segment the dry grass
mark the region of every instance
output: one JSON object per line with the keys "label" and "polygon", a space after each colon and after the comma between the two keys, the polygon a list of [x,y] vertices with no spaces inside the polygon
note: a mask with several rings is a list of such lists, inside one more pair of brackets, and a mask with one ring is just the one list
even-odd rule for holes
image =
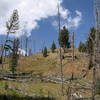
{"label": "dry grass", "polygon": [[[17,68],[17,72],[24,72],[35,71],[35,73],[41,73],[46,76],[49,75],[55,75],[60,76],[60,68],[59,57],[57,53],[58,49],[55,53],[51,53],[51,52],[48,54],[49,56],[45,58],[41,55],[43,54],[36,54],[29,57],[21,57],[19,62],[19,66]],[[14,93],[20,93],[20,95],[26,95],[33,96],[34,94],[37,95],[43,95],[47,96],[48,94],[48,90],[54,97],[55,95],[57,99],[61,97],[61,95],[60,94],[61,88],[60,84],[49,83],[41,82],[31,83],[33,82],[25,83],[20,83],[12,82],[6,81],[8,82],[2,81],[0,83],[0,92],[1,90],[3,94],[8,93],[7,90],[4,89],[4,84],[8,84],[9,86],[11,85],[13,89],[12,88],[12,92],[9,90],[11,94],[15,91]],[[65,77],[71,77],[72,72],[73,72],[75,77],[82,77],[86,72],[88,68],[88,58],[83,53],[79,53],[77,49],[75,49],[75,54],[77,58],[78,59],[74,59],[76,60],[72,62],[72,58],[70,57],[69,56],[73,55],[71,54],[71,50],[67,53],[65,55],[65,59],[63,61],[63,72]],[[74,82],[75,84],[80,83],[80,84],[85,86],[86,85],[85,82],[91,81],[92,77],[92,71],[90,71],[86,78],[82,80]],[[91,93],[92,92],[88,91],[83,92],[79,91],[83,96],[87,96],[86,97],[91,95]],[[7,64],[5,67],[4,65],[4,71],[9,71],[10,69]],[[64,90],[65,88],[65,94],[68,87],[68,84],[65,84]],[[22,89],[22,92],[20,92],[17,90],[15,89]],[[63,98],[67,99],[66,98],[66,97],[62,97]],[[79,57],[80,55],[80,59]]]}

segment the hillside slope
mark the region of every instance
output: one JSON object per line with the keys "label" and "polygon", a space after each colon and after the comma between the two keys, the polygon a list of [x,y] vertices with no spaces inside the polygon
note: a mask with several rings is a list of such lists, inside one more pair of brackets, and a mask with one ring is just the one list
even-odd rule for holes
{"label": "hillside slope", "polygon": [[[60,64],[58,51],[54,52],[56,53],[52,53],[50,52],[48,53],[48,57],[45,58],[41,53],[33,55],[28,57],[24,57],[20,58],[19,66],[18,66],[17,70],[21,72],[24,72],[33,71],[37,73],[42,73],[44,75],[56,75],[56,76],[58,75],[59,77],[60,73]],[[69,49],[67,53],[65,53],[65,59],[63,59],[63,70],[64,76],[71,76],[72,72],[73,74],[74,72],[75,76],[80,76],[84,75],[88,68],[88,57],[85,55],[87,54],[79,53],[77,49],[75,49],[75,59],[76,57],[75,61],[72,61],[72,51],[70,50]]]}
{"label": "hillside slope", "polygon": [[[33,81],[24,82],[24,83],[9,81],[4,81],[4,80],[0,82],[0,90],[2,91],[1,94],[13,95],[17,95],[18,97],[27,96],[33,96],[34,98],[34,95],[39,96],[48,96],[48,93],[54,97],[58,100],[61,100],[61,84],[56,83],[52,82],[40,81],[33,82]],[[60,61],[59,57],[58,48],[55,53],[48,52],[48,55],[45,59],[41,53],[36,54],[26,57],[21,57],[19,61],[19,64],[17,68],[17,73],[23,73],[32,72],[33,75],[40,75],[40,74],[44,76],[52,76],[61,77],[61,74],[60,69],[61,69],[60,65]],[[83,53],[79,53],[77,49],[75,49],[75,59],[76,60],[72,61],[72,52],[70,48],[69,50],[68,48],[67,53],[65,53],[65,57],[63,60],[63,70],[64,78],[71,78],[73,72],[73,76],[76,78],[81,78],[83,79],[79,80],[75,80],[72,85],[76,88],[85,87],[89,87],[92,85],[90,84],[92,81],[92,69],[91,71],[88,72],[88,62],[88,56],[87,55]],[[77,94],[78,93],[85,97],[90,97],[91,95],[91,91],[89,90],[83,91],[85,90],[77,90]],[[65,95],[67,90],[68,92],[68,86],[71,84],[70,81],[67,81],[65,85],[64,83],[64,89]],[[10,70],[10,68],[7,63],[6,66],[3,66],[3,71],[9,72]],[[86,77],[84,78],[81,77],[87,73],[87,71],[88,73]],[[73,89],[73,91],[76,91],[76,89]],[[6,86],[7,88],[7,89],[5,88]],[[63,98],[62,100],[64,100]]]}

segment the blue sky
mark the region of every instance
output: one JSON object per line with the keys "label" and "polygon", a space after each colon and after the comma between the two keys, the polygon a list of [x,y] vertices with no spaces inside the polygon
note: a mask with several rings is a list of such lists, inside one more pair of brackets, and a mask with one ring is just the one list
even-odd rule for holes
{"label": "blue sky", "polygon": [[[54,10],[55,12],[55,6],[54,8],[50,6],[48,8],[44,7],[44,9],[40,11],[45,12],[46,12],[46,16],[45,13],[40,13],[41,15],[45,15],[40,17],[39,18],[39,14],[35,13],[34,14],[31,18],[31,12],[26,19],[28,20],[25,22],[30,21],[30,22],[26,27],[27,32],[29,32],[28,36],[27,34],[29,41],[29,47],[27,48],[33,48],[35,47],[36,48],[35,51],[33,50],[33,52],[37,52],[39,52],[44,46],[48,46],[46,47],[50,48],[53,41],[55,41],[58,46],[58,32],[56,24],[54,27],[53,22],[57,22],[57,14],[54,14],[56,13],[49,10]],[[60,4],[61,8],[67,9],[70,13],[69,16],[71,16],[72,19],[76,18],[78,16],[80,19],[78,23],[77,27],[72,26],[72,27],[69,28],[70,35],[73,32],[75,32],[75,46],[79,46],[78,45],[80,41],[85,41],[88,35],[90,28],[94,26],[95,24],[94,11],[93,0],[63,0]],[[26,12],[22,10],[20,10],[20,4],[22,3],[24,5],[30,3],[26,0],[21,0],[24,2],[21,2],[18,0],[19,2],[16,3],[17,0],[13,0],[15,1],[14,4],[18,4],[16,6],[16,10],[18,6],[18,8],[23,15],[27,13]],[[69,17],[64,18],[61,17],[61,21],[64,23],[61,26],[64,24],[67,25],[67,18]],[[1,41],[5,39],[5,35],[3,34],[1,34],[0,39]],[[24,34],[22,41],[23,39],[23,48],[25,48],[25,36]],[[52,4],[53,1],[56,5],[56,1],[58,0],[51,0],[51,1],[48,0],[47,6],[49,3],[50,2]],[[76,11],[80,12],[82,14],[81,18],[77,15]],[[45,2],[40,2],[40,5],[42,5],[46,6]],[[36,17],[38,14],[38,19],[36,19],[35,18],[34,15],[37,14]],[[10,8],[9,12],[13,10],[8,5],[9,10]],[[29,7],[27,6],[25,7],[27,7],[26,11],[28,11]],[[38,5],[36,9],[35,11],[39,10],[38,9]],[[13,5],[12,4],[12,2],[10,2],[9,5]],[[0,2],[2,5],[2,1],[4,0],[1,0]],[[66,11],[62,10],[61,13]],[[8,10],[4,12],[7,13]],[[32,22],[32,21],[35,23],[34,25]],[[32,10],[32,7],[29,8]],[[27,18],[29,17],[30,17],[29,20]],[[38,0],[34,0],[34,2],[36,1]],[[48,9],[45,11],[43,10]],[[32,20],[33,16],[34,18]],[[43,0],[45,1],[47,0]],[[0,18],[2,18],[1,16]],[[34,27],[31,27],[32,26]]]}
{"label": "blue sky", "polygon": [[[79,28],[73,29],[74,28],[68,30],[71,32],[75,32],[75,46],[78,46],[79,42],[82,41],[84,42],[86,40],[91,27],[93,27],[95,24],[94,18],[94,14],[93,9],[94,11],[93,4],[93,0],[64,0],[63,4],[62,4],[65,8],[70,10],[72,13],[74,17],[74,11],[76,10],[80,10],[78,11],[82,12],[82,19],[79,26],[77,27]],[[52,41],[55,41],[57,43],[58,36],[58,32],[56,28],[52,26],[52,21],[57,20],[57,17],[50,17],[47,19],[43,20],[39,22],[39,26],[41,26],[37,29],[32,31],[32,36],[35,41],[36,39],[36,42],[37,46],[38,44],[37,49],[43,47],[39,45],[43,44],[41,45],[50,47],[52,43]]]}

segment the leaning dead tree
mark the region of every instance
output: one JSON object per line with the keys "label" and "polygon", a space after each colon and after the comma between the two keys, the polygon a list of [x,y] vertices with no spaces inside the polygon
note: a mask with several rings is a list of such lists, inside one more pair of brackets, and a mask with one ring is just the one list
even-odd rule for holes
{"label": "leaning dead tree", "polygon": [[11,18],[6,22],[7,33],[5,41],[3,45],[3,46],[1,53],[0,57],[1,56],[0,58],[0,62],[2,65],[3,67],[3,57],[6,43],[7,39],[8,41],[9,34],[15,34],[16,32],[19,28],[19,20],[18,11],[16,10],[14,10],[12,16],[11,14]]}

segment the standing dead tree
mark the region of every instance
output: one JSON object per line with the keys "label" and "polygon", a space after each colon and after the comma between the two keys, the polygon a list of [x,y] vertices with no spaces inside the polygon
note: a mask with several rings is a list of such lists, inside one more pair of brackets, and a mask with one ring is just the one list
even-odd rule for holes
{"label": "standing dead tree", "polygon": [[26,47],[26,52],[25,56],[28,56],[28,38],[26,36],[26,42],[25,49]]}
{"label": "standing dead tree", "polygon": [[[62,91],[62,95],[64,95],[64,88],[63,75],[63,70],[62,57],[62,50],[60,45],[60,61],[61,73],[61,86],[62,90],[60,91]],[[59,35],[61,31],[60,26],[60,17],[59,4],[58,5],[58,23]]]}
{"label": "standing dead tree", "polygon": [[75,57],[74,54],[74,31],[72,34],[72,60],[73,62],[75,58],[73,57]]}
{"label": "standing dead tree", "polygon": [[100,70],[100,0],[94,0],[95,2],[95,6],[94,4],[95,8],[95,14],[96,24],[96,28],[95,39],[94,44],[95,42],[94,47],[94,53],[93,51],[94,56],[94,60],[92,61],[94,61],[93,74],[93,89],[92,96],[92,100],[96,100],[95,99],[96,92],[95,94],[96,90],[96,85],[97,77],[95,76],[97,76],[96,72],[99,68]]}
{"label": "standing dead tree", "polygon": [[19,54],[18,55],[19,43],[19,39],[15,39],[13,42],[13,44],[11,56],[11,67],[10,65],[12,73],[15,74],[16,68],[18,64]]}
{"label": "standing dead tree", "polygon": [[15,74],[16,68],[18,64],[19,54],[18,55],[19,43],[19,39],[15,39],[14,41],[10,40],[7,40],[6,42],[5,49],[6,49],[11,51],[10,56],[11,61],[10,59],[10,65],[12,73]]}
{"label": "standing dead tree", "polygon": [[9,34],[15,34],[16,32],[19,28],[19,20],[18,11],[16,10],[14,10],[12,16],[11,14],[11,18],[6,22],[7,33],[5,41],[3,45],[3,47],[1,53],[0,62],[2,65],[3,67],[3,56],[4,52],[5,48],[4,50],[6,43],[7,39],[8,41]]}

